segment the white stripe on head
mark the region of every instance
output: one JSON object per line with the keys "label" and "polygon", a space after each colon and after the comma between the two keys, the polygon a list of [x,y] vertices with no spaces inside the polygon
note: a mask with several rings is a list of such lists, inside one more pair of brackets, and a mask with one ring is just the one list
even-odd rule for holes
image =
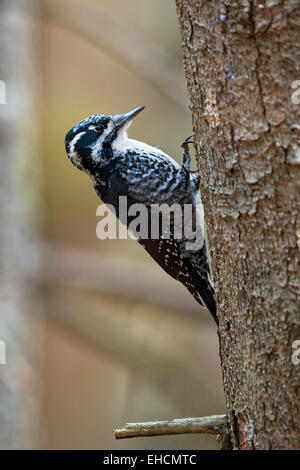
{"label": "white stripe on head", "polygon": [[[113,122],[111,121],[110,120],[106,128],[96,141],[95,145],[93,146],[91,155],[92,159],[96,162],[100,160],[101,149],[104,141],[108,135],[112,132],[113,128]],[[94,127],[95,126],[90,126],[90,128]]]}
{"label": "white stripe on head", "polygon": [[70,143],[70,148],[69,152],[70,154],[74,153],[75,146],[80,137],[86,133],[87,132],[83,131],[75,135],[75,136]]}
{"label": "white stripe on head", "polygon": [[80,137],[86,133],[87,132],[83,131],[79,133],[75,135],[75,136],[70,143],[69,153],[69,157],[73,163],[79,167],[80,169],[81,165],[78,156],[77,152],[75,150],[75,146]]}

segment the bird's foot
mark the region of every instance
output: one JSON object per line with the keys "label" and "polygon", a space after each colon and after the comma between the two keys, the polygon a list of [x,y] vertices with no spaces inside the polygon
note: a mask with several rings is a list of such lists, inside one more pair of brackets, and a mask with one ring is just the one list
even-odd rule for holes
{"label": "bird's foot", "polygon": [[182,155],[183,159],[182,168],[188,173],[195,173],[198,171],[194,170],[191,170],[190,167],[191,158],[189,152],[189,144],[194,144],[194,142],[192,139],[193,135],[191,135],[185,139],[181,144],[182,150],[183,148]]}

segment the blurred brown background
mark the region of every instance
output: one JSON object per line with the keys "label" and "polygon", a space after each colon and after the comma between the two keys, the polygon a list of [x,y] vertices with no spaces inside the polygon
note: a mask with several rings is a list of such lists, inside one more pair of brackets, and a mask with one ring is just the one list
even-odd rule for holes
{"label": "blurred brown background", "polygon": [[[64,147],[64,135],[78,121],[94,113],[113,114],[125,112],[142,104],[147,108],[135,121],[129,132],[130,136],[161,148],[180,161],[180,142],[192,132],[183,72],[178,22],[173,0],[89,0],[42,0],[32,4],[27,12],[32,18],[31,25],[35,58],[33,68],[38,86],[31,81],[29,87],[34,87],[36,120],[35,165],[40,169],[34,177],[38,241],[34,241],[33,250],[39,250],[40,260],[35,291],[36,299],[28,303],[38,316],[39,332],[39,364],[32,369],[37,377],[40,400],[40,433],[43,437],[38,446],[53,449],[219,449],[215,436],[184,436],[134,439],[114,441],[113,430],[128,422],[145,421],[222,413],[224,409],[216,328],[208,313],[204,312],[184,288],[166,275],[137,243],[131,240],[97,240],[96,235],[96,209],[100,202],[93,190],[90,181],[68,161]],[[9,362],[0,369],[0,374],[11,366]]]}

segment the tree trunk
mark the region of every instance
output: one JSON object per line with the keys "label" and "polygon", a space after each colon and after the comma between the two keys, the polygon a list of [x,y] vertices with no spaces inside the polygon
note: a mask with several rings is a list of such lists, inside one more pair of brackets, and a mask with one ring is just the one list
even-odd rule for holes
{"label": "tree trunk", "polygon": [[35,242],[37,237],[36,210],[36,184],[38,173],[38,162],[36,158],[35,132],[34,93],[36,87],[35,78],[34,53],[32,37],[33,27],[30,14],[32,5],[31,0],[2,0],[0,4],[0,78],[6,86],[2,86],[3,95],[0,106],[0,213],[1,217],[0,232],[0,337],[1,345],[0,374],[0,449],[12,449],[35,448],[41,446],[39,392],[37,376],[37,365],[39,358],[39,315],[32,301],[34,297],[34,286],[31,278],[36,272],[39,262],[39,251]]}
{"label": "tree trunk", "polygon": [[300,107],[294,81],[300,80],[300,5],[298,1],[223,1],[176,0],[183,42],[184,64],[191,107],[202,198],[204,203],[220,324],[219,332],[221,361],[230,437],[233,447],[240,449],[300,449],[299,407],[300,366],[292,360],[293,342],[300,338],[299,272],[300,234],[300,162],[299,127]]}

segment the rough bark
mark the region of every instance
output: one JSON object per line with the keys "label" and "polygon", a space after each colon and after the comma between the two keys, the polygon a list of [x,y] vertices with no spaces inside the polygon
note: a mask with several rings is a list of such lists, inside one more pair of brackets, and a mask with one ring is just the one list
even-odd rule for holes
{"label": "rough bark", "polygon": [[35,126],[34,101],[35,81],[34,52],[32,36],[33,27],[30,15],[32,2],[28,0],[2,0],[0,4],[0,75],[6,86],[6,104],[0,104],[0,213],[1,217],[0,232],[0,335],[1,345],[6,349],[6,359],[0,366],[0,449],[17,449],[38,447],[41,442],[37,369],[39,338],[38,315],[33,316],[33,307],[32,303],[34,288],[31,278],[36,272],[39,259],[39,251],[35,244],[37,232],[36,215],[36,187],[38,162],[35,158]]}
{"label": "rough bark", "polygon": [[300,317],[299,292],[300,284],[299,255],[300,197],[300,160],[299,129],[300,105],[292,102],[293,82],[300,79],[300,1],[223,1],[176,0],[183,42],[184,64],[191,107],[202,198],[204,203],[220,323],[219,333],[221,362],[230,434],[233,447],[241,449],[300,449],[299,404],[300,366],[292,363],[292,342],[300,337]]}

